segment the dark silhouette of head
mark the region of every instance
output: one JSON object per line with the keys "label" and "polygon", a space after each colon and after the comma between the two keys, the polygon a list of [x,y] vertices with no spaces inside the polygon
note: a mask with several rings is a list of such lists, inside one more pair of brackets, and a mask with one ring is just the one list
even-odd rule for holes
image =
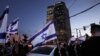
{"label": "dark silhouette of head", "polygon": [[92,36],[100,36],[100,25],[98,25],[94,23],[92,24],[91,25],[91,32]]}

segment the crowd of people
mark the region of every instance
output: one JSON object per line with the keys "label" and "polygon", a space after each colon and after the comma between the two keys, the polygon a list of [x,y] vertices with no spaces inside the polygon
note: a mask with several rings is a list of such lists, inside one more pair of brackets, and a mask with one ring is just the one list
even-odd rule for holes
{"label": "crowd of people", "polygon": [[17,42],[14,38],[13,41],[10,41],[10,40],[6,43],[2,45],[0,45],[0,56],[26,56],[26,55],[29,51],[28,44],[26,36],[24,36],[24,38],[22,40],[18,41]]}
{"label": "crowd of people", "polygon": [[[100,25],[92,24],[91,25],[91,37],[90,37],[85,41],[81,43],[75,42],[77,43],[72,44],[72,43],[68,45],[65,44],[67,43],[59,43],[59,44],[56,49],[54,53],[54,56],[100,56],[100,52],[99,54],[100,50]],[[24,37],[23,39],[19,41],[20,40],[16,41],[16,39],[13,39],[13,43],[11,40],[11,42],[9,41],[5,44],[4,45],[0,45],[0,56],[26,56],[26,55],[29,51],[28,45],[29,43],[28,44],[27,39],[24,35],[25,39]]]}
{"label": "crowd of people", "polygon": [[[88,38],[86,40],[80,43],[77,42],[73,44],[71,43],[71,44],[64,47],[64,44],[63,47],[60,47],[60,53],[56,51],[59,51],[59,49],[58,48],[55,50],[54,56],[100,56],[100,25],[96,25],[96,24],[91,24],[91,36],[90,37],[88,36]],[[61,45],[61,44],[60,44]],[[63,47],[64,47],[64,48]]]}

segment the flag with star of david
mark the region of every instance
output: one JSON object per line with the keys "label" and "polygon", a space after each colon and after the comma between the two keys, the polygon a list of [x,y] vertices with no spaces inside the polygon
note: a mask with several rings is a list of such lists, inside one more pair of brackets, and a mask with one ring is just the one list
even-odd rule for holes
{"label": "flag with star of david", "polygon": [[16,19],[12,21],[9,25],[7,30],[7,34],[13,34],[18,33],[18,28],[19,18],[16,18]]}
{"label": "flag with star of david", "polygon": [[51,40],[53,40],[57,38],[54,26],[54,23],[53,22],[49,22],[45,27],[38,32],[31,38],[29,40],[30,44],[31,42],[34,47],[41,46],[42,44]]}

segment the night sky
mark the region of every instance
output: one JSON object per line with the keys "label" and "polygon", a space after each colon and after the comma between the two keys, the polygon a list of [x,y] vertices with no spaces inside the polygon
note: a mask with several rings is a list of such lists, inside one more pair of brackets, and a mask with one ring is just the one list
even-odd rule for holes
{"label": "night sky", "polygon": [[[10,9],[9,13],[8,24],[17,17],[19,17],[19,33],[23,34],[27,34],[29,36],[33,36],[34,34],[34,33],[38,32],[42,27],[43,29],[44,24],[45,25],[47,17],[47,7],[50,5],[54,4],[56,2],[61,1],[59,0],[0,0],[0,15],[1,15],[7,5],[9,5]],[[74,32],[74,33],[71,34],[75,34],[75,32],[75,28],[81,28],[86,25],[88,25],[92,23],[97,23],[97,25],[100,21],[100,5],[97,6],[90,10],[82,14],[76,16],[72,18],[70,18],[71,24],[72,32]],[[70,16],[71,16],[88,8],[92,6],[93,5],[94,5],[99,2],[100,2],[100,0],[61,0],[64,1],[65,2],[67,7],[68,7]],[[89,28],[87,28],[87,31],[80,30],[82,31],[82,34],[83,36],[86,31],[90,36],[89,29]]]}

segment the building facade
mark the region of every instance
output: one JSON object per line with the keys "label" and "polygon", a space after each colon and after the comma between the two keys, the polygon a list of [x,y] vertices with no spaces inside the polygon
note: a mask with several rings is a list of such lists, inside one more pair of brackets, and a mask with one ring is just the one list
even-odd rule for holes
{"label": "building facade", "polygon": [[57,37],[58,41],[63,42],[68,42],[68,41],[71,36],[71,31],[70,22],[69,13],[67,8],[64,2],[60,2],[58,3],[54,4],[56,5],[48,6],[47,17],[47,22],[51,21],[52,19],[54,21],[55,29],[56,29]]}
{"label": "building facade", "polygon": [[54,16],[54,5],[50,5],[52,6],[48,6],[47,10],[48,8],[47,15],[47,23],[52,20],[53,20]]}

